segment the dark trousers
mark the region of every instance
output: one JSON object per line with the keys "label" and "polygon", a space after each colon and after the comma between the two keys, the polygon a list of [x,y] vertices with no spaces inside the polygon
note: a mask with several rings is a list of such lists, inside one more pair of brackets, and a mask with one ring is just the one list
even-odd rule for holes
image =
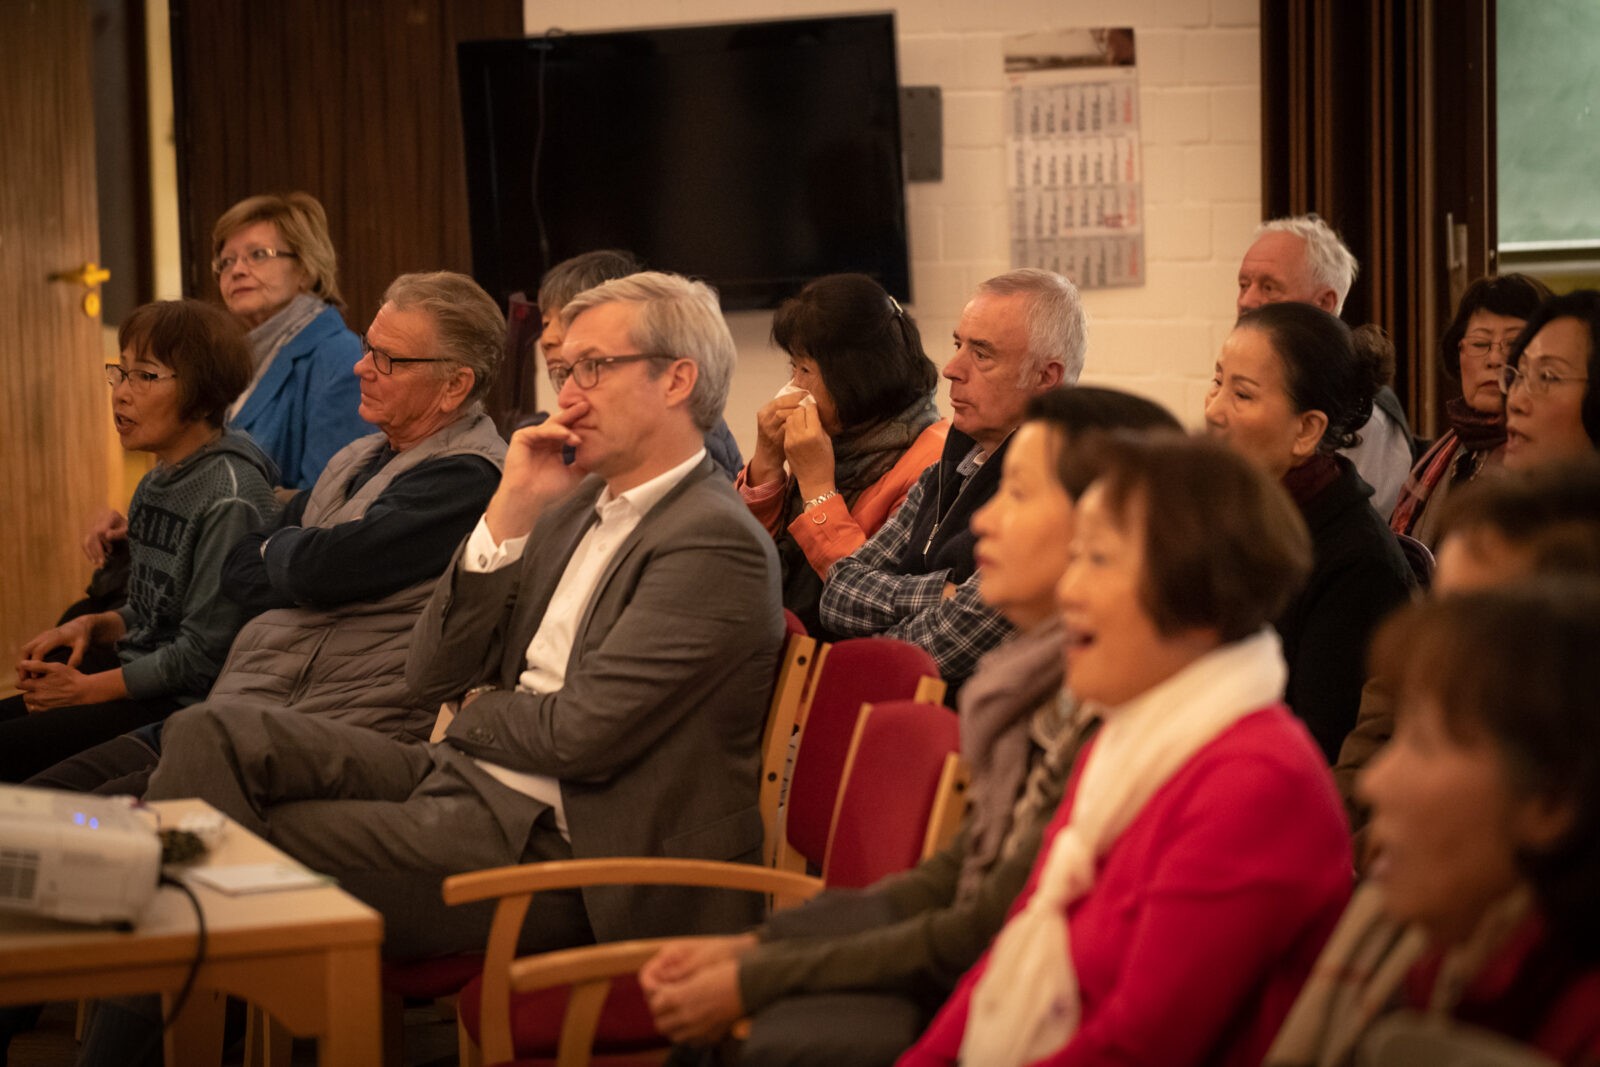
{"label": "dark trousers", "polygon": [[[336,877],[341,887],[383,914],[386,956],[408,958],[482,949],[492,916],[493,903],[448,907],[441,901],[440,884],[446,875],[490,867],[571,858],[571,847],[556,831],[548,809],[517,836],[509,834],[484,798],[497,791],[501,806],[537,811],[538,802],[509,790],[452,748],[399,742],[370,730],[286,711],[245,705],[223,710],[203,703],[175,714],[164,727],[161,760],[145,794],[151,799],[199,797],[313,869]],[[518,946],[525,952],[547,951],[594,941],[579,891],[543,893],[534,902]]]}
{"label": "dark trousers", "polygon": [[111,739],[59,762],[28,779],[25,784],[38,787],[104,795],[127,795],[142,797],[160,756],[141,734],[129,733]]}
{"label": "dark trousers", "polygon": [[[54,708],[29,714],[20,695],[0,700],[0,781],[18,784],[91,747],[148,724],[160,721],[181,705],[176,700],[164,697],[140,700],[130,698],[95,704]],[[114,651],[104,646],[91,646],[79,668],[87,674],[121,667]]]}

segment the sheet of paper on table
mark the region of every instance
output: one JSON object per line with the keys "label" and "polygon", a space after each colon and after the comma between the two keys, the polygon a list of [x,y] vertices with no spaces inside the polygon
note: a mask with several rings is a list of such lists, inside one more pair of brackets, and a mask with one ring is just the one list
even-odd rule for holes
{"label": "sheet of paper on table", "polygon": [[237,895],[318,887],[333,884],[333,879],[295,864],[279,862],[230,866],[217,866],[194,868],[182,872],[181,879],[231,895]]}

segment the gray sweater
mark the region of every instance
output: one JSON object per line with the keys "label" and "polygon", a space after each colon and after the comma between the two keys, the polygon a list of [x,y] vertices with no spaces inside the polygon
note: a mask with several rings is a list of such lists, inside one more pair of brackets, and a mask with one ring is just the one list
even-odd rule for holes
{"label": "gray sweater", "polygon": [[220,438],[173,465],[159,465],[141,480],[130,503],[128,537],[131,561],[127,603],[119,610],[127,632],[117,646],[129,695],[137,699],[169,696],[186,705],[204,698],[247,614],[219,592],[222,560],[235,541],[273,516],[277,507],[272,488],[278,472],[247,435],[226,430]]}

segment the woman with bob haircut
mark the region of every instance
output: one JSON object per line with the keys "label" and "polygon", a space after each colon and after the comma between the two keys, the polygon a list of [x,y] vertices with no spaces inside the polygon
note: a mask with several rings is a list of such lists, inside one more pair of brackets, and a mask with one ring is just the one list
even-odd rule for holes
{"label": "woman with bob haircut", "polygon": [[1470,284],[1440,342],[1441,367],[1446,377],[1458,383],[1462,394],[1446,401],[1446,414],[1450,427],[1420,459],[1405,482],[1389,522],[1393,532],[1414,536],[1432,550],[1438,543],[1438,508],[1453,490],[1473,480],[1487,467],[1501,464],[1506,440],[1505,404],[1501,386],[1506,358],[1523,328],[1550,292],[1539,280],[1527,275],[1515,273],[1481,278]]}
{"label": "woman with bob haircut", "polygon": [[[1266,1061],[1276,1067],[1353,1065],[1383,1046],[1411,1049],[1411,1063],[1600,1063],[1600,757],[1600,718],[1593,713],[1600,678],[1600,583],[1567,575],[1513,588],[1449,596],[1413,606],[1384,626],[1376,646],[1380,670],[1397,678],[1400,710],[1396,737],[1364,771],[1359,787],[1373,807],[1372,833],[1380,854],[1372,878],[1357,892]],[[1521,1058],[1507,1054],[1512,1042],[1525,1048]]]}
{"label": "woman with bob haircut", "polygon": [[362,356],[360,342],[339,314],[344,305],[337,283],[337,259],[323,205],[307,192],[251,196],[227,209],[213,228],[211,266],[225,306],[246,329],[253,360],[252,380],[230,407],[230,427],[249,433],[280,468],[281,485],[290,489],[309,489],[335,452],[373,429],[359,417],[360,383],[352,368]]}
{"label": "woman with bob haircut", "polygon": [[829,567],[862,546],[898,509],[922,472],[940,456],[950,422],[940,419],[934,401],[939,373],[924,351],[916,323],[878,283],[862,274],[837,274],[817,278],[777,309],[772,328],[773,341],[788,353],[793,376],[788,386],[757,412],[757,449],[735,483],[752,512],[776,539],[781,564],[785,607],[796,613],[812,633],[822,633],[817,606]]}
{"label": "woman with bob haircut", "polygon": [[1094,457],[1100,472],[1079,501],[1068,565],[1056,592],[1065,628],[1065,671],[1070,691],[1100,716],[1103,726],[1079,759],[1027,883],[994,945],[968,974],[903,1064],[1014,1067],[1023,1064],[1258,1064],[1349,896],[1350,851],[1340,805],[1314,741],[1281,702],[1287,673],[1272,621],[1311,566],[1311,549],[1304,525],[1281,487],[1221,446],[1198,439],[1111,439]]}
{"label": "woman with bob haircut", "polygon": [[1511,350],[1501,380],[1506,400],[1506,468],[1516,471],[1528,470],[1554,462],[1585,457],[1600,448],[1600,393],[1593,384],[1600,372],[1600,290],[1579,290],[1547,300],[1532,316]]}
{"label": "woman with bob haircut", "polygon": [[105,366],[116,429],[124,449],[153,453],[157,465],[139,482],[130,504],[127,536],[131,559],[127,603],[117,610],[80,615],[40,634],[23,646],[17,669],[18,696],[0,702],[0,780],[16,783],[83,749],[165,717],[175,709],[205,697],[246,614],[220,593],[221,561],[235,542],[275,512],[273,464],[248,437],[223,427],[227,407],[250,380],[250,354],[239,326],[224,312],[195,300],[148,303],[129,314],[119,329],[120,362]]}
{"label": "woman with bob haircut", "polygon": [[1371,491],[1346,458],[1336,453],[1360,440],[1356,430],[1366,422],[1392,350],[1375,326],[1352,331],[1336,317],[1306,303],[1268,304],[1241,316],[1220,352],[1204,411],[1207,431],[1282,484],[1299,507],[1311,534],[1315,561],[1307,584],[1276,621],[1289,667],[1287,704],[1307,723],[1331,765],[1356,721],[1369,638],[1380,619],[1408,599],[1415,580],[1394,535],[1369,504]]}

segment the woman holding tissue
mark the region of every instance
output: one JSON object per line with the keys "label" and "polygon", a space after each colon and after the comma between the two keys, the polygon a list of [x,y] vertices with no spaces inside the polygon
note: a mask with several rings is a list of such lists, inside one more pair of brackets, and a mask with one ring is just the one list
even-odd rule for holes
{"label": "woman holding tissue", "polygon": [[823,633],[817,610],[823,580],[833,563],[855,551],[896,511],[921,473],[938,458],[950,423],[939,418],[934,402],[938,371],[924,351],[915,322],[881,286],[863,274],[837,274],[818,278],[780,306],[774,317],[772,338],[789,356],[793,375],[789,384],[759,410],[756,452],[735,483],[750,509],[775,538],[783,570],[784,603],[815,634]]}

